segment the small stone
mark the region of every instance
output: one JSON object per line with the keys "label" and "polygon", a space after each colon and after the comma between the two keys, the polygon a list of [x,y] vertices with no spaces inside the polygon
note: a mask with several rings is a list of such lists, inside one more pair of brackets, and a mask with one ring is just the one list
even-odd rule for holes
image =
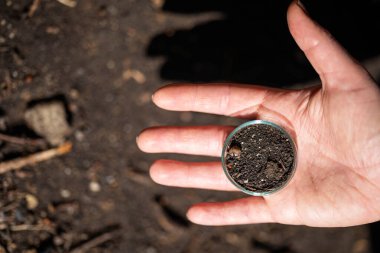
{"label": "small stone", "polygon": [[90,181],[89,188],[91,192],[100,192],[101,188],[100,184],[98,182],[94,181],[92,181],[91,183]]}
{"label": "small stone", "polygon": [[71,192],[70,191],[66,189],[62,189],[60,193],[63,198],[69,198],[71,196]]}
{"label": "small stone", "polygon": [[8,39],[14,39],[16,35],[16,33],[15,32],[11,32],[8,37],[10,38]]}
{"label": "small stone", "polygon": [[60,1],[60,3],[72,8],[73,8],[77,5],[77,1],[75,0],[58,0],[59,3]]}
{"label": "small stone", "polygon": [[138,83],[139,84],[144,84],[146,82],[146,78],[144,74],[140,71],[135,69],[128,69],[124,71],[122,76],[123,80],[127,81],[131,79],[132,79]]}
{"label": "small stone", "polygon": [[54,245],[59,246],[64,244],[64,240],[63,238],[59,236],[55,236],[53,240],[54,244]]}
{"label": "small stone", "polygon": [[33,210],[34,209],[38,206],[39,202],[37,198],[34,195],[30,194],[26,194],[25,197],[26,205],[29,210]]}
{"label": "small stone", "polygon": [[241,152],[241,148],[237,146],[233,146],[229,149],[228,153],[233,156],[237,156],[236,157],[240,156]]}
{"label": "small stone", "polygon": [[49,34],[55,35],[59,33],[60,32],[60,28],[55,26],[48,26],[46,29],[46,33]]}
{"label": "small stone", "polygon": [[80,94],[78,90],[73,88],[73,90],[72,88],[69,92],[70,98],[74,99],[78,99],[80,95]]}
{"label": "small stone", "polygon": [[75,138],[78,142],[82,142],[83,141],[85,136],[83,132],[78,130],[78,131],[75,132]]}
{"label": "small stone", "polygon": [[73,173],[72,172],[71,168],[67,167],[65,167],[63,171],[65,174],[65,175],[69,176]]}

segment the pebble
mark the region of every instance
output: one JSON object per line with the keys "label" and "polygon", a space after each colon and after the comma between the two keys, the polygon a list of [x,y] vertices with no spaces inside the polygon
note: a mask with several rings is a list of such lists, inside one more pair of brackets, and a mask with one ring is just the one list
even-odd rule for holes
{"label": "pebble", "polygon": [[63,238],[59,236],[55,236],[53,240],[54,244],[54,245],[59,246],[64,244],[64,240]]}
{"label": "pebble", "polygon": [[82,142],[83,141],[85,136],[83,132],[78,130],[78,131],[75,132],[75,138],[78,142]]}
{"label": "pebble", "polygon": [[66,189],[62,189],[60,193],[63,198],[69,198],[71,196],[71,192],[70,191]]}
{"label": "pebble", "polygon": [[144,84],[146,82],[146,78],[144,74],[140,71],[135,69],[128,69],[124,71],[122,77],[124,81],[128,81],[128,80],[132,79],[138,83],[139,84]]}
{"label": "pebble", "polygon": [[237,156],[237,157],[240,156],[241,152],[241,148],[237,146],[232,146],[229,150],[228,152],[230,155]]}
{"label": "pebble", "polygon": [[100,184],[98,182],[94,181],[92,181],[91,183],[90,181],[89,188],[91,192],[100,192],[101,188]]}
{"label": "pebble", "polygon": [[60,28],[55,26],[48,26],[46,29],[46,33],[49,34],[55,35],[59,33],[60,32]]}
{"label": "pebble", "polygon": [[80,94],[78,90],[73,88],[72,90],[71,88],[69,92],[70,98],[74,99],[78,99],[80,96]]}
{"label": "pebble", "polygon": [[39,203],[38,199],[33,195],[31,194],[26,194],[25,197],[26,204],[28,209],[31,210],[35,209],[35,207],[36,209]]}
{"label": "pebble", "polygon": [[63,170],[66,175],[69,176],[73,173],[72,172],[71,168],[67,167],[65,167],[64,170]]}

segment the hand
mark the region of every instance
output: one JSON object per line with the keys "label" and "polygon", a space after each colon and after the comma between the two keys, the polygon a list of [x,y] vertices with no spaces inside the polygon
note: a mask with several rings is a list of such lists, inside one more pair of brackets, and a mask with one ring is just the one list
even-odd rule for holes
{"label": "hand", "polygon": [[[153,100],[156,105],[167,110],[204,112],[238,117],[267,119],[278,122],[294,132],[298,149],[298,165],[296,173],[289,185],[277,193],[266,197],[250,197],[222,203],[204,203],[193,206],[188,212],[188,218],[195,223],[207,225],[222,225],[273,222],[288,224],[299,224],[328,227],[335,226],[351,226],[380,220],[380,90],[369,75],[329,34],[310,19],[300,6],[293,2],[288,11],[288,22],[291,33],[321,78],[322,86],[301,90],[287,90],[232,84],[195,85],[189,84],[171,85],[158,90],[154,95]],[[137,142],[140,149],[146,152],[167,152],[214,156],[220,156],[224,140],[233,128],[221,126],[206,126],[204,127],[161,127],[148,129],[141,133]],[[222,190],[237,190],[225,177],[220,162],[200,163],[189,163],[176,161],[160,160],[152,165],[150,173],[154,181],[164,185]]]}

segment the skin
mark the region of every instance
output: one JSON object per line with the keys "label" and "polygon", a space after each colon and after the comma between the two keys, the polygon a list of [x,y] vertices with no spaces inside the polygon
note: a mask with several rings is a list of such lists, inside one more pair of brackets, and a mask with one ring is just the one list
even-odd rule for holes
{"label": "skin", "polygon": [[[202,203],[192,206],[187,213],[188,218],[194,223],[206,225],[225,225],[276,222],[286,224],[301,224],[320,227],[331,227],[350,226],[379,221],[380,215],[380,90],[365,69],[358,64],[333,38],[330,34],[309,18],[301,6],[294,2],[288,8],[288,23],[291,34],[321,78],[321,86],[300,90],[292,90],[272,89],[258,86],[233,84],[182,84],[170,85],[160,89],[153,95],[153,100],[156,105],[166,110],[203,112],[251,119],[255,118],[271,120],[284,126],[294,135],[298,148],[298,166],[294,177],[287,187],[272,195],[264,197],[249,197],[221,203]],[[164,152],[214,156],[220,156],[224,140],[234,127],[220,126],[190,127],[158,127],[144,130],[137,139],[137,144],[142,151],[153,153]],[[191,163],[167,160],[158,160],[152,166],[150,172],[152,179],[159,184],[173,186],[232,191],[237,190],[227,179],[219,162],[199,163]]]}

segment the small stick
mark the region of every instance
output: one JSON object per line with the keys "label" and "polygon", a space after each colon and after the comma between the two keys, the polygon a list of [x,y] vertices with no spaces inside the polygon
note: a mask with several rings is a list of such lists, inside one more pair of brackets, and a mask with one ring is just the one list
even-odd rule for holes
{"label": "small stick", "polygon": [[16,208],[19,206],[19,203],[15,202],[13,202],[9,204],[4,206],[0,207],[0,211],[3,212],[7,212]]}
{"label": "small stick", "polygon": [[0,224],[0,230],[4,230],[8,229],[14,232],[27,231],[43,231],[52,232],[52,227],[50,227],[42,225],[33,225],[27,224],[13,225],[9,226],[5,224]]}
{"label": "small stick", "polygon": [[56,156],[59,156],[67,153],[71,151],[72,149],[72,143],[70,142],[66,142],[58,147],[36,153],[25,157],[17,158],[16,159],[0,163],[0,174],[3,174],[9,171],[16,170],[23,168],[25,166],[30,165],[47,160],[48,160]]}
{"label": "small stick", "polygon": [[89,251],[89,250],[98,246],[108,241],[112,240],[115,236],[115,231],[110,232],[104,233],[93,238],[79,246],[71,250],[70,253],[83,253]]}
{"label": "small stick", "polygon": [[33,16],[35,12],[38,8],[41,2],[41,0],[34,0],[32,3],[28,12],[28,17],[32,17]]}
{"label": "small stick", "polygon": [[16,144],[23,145],[41,146],[47,143],[42,139],[35,139],[37,140],[22,138],[14,136],[7,135],[2,133],[0,133],[0,140],[3,141]]}

